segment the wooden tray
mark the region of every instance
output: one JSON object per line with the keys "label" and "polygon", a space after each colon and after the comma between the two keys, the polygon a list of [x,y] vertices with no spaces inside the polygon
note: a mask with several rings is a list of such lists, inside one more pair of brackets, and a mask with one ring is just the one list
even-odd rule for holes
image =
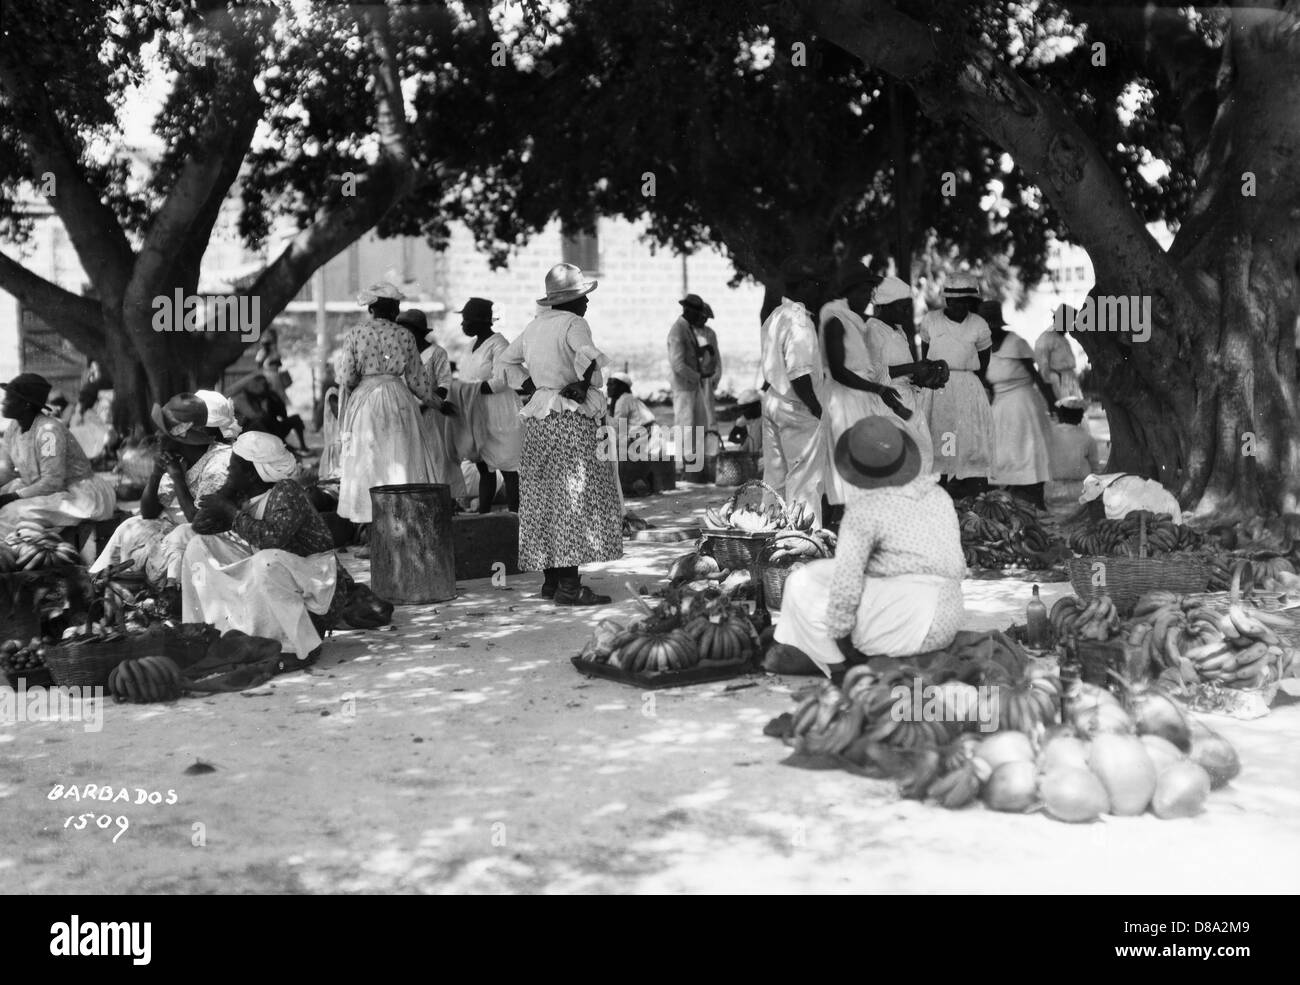
{"label": "wooden tray", "polygon": [[633,674],[608,664],[588,661],[575,656],[570,659],[575,668],[585,676],[598,677],[644,689],[661,689],[730,680],[757,670],[751,659],[726,663],[702,663],[687,670]]}

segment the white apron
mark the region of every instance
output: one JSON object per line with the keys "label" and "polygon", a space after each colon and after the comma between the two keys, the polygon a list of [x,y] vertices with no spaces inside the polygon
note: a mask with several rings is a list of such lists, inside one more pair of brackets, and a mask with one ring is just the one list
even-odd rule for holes
{"label": "white apron", "polygon": [[993,485],[1032,485],[1050,480],[1049,421],[1044,401],[1026,367],[1016,360],[1033,356],[1024,341],[1008,337],[990,360],[987,377],[995,392],[992,410],[994,429],[994,457],[989,479]]}
{"label": "white apron", "polygon": [[436,482],[437,471],[426,442],[419,402],[402,377],[384,374],[366,375],[354,391],[343,390],[340,408],[340,486],[338,514],[358,524],[372,521],[372,505],[369,491],[372,487],[393,484],[423,484]]}

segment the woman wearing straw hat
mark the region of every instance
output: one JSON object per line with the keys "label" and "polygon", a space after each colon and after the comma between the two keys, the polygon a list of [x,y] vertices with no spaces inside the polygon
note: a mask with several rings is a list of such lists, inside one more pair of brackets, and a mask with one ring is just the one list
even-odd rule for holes
{"label": "woman wearing straw hat", "polygon": [[615,461],[602,461],[598,453],[597,421],[605,415],[607,402],[601,387],[608,358],[594,346],[590,327],[584,317],[589,295],[598,282],[585,280],[579,267],[563,263],[551,268],[546,277],[546,296],[537,302],[542,309],[500,356],[496,365],[508,384],[532,395],[521,411],[523,434],[520,474],[519,568],[544,571],[542,595],[560,605],[604,605],[611,600],[580,584],[579,565],[622,558],[622,504]]}
{"label": "woman wearing straw hat", "polygon": [[934,470],[941,474],[941,481],[954,495],[982,491],[992,468],[994,436],[991,407],[983,381],[993,346],[989,326],[976,312],[980,299],[976,280],[968,274],[950,275],[944,288],[945,308],[926,313],[918,329],[923,357],[947,363],[950,379],[940,391],[924,391],[922,405],[929,424],[934,452]]}
{"label": "woman wearing straw hat", "polygon": [[461,310],[463,333],[474,341],[458,365],[459,378],[453,388],[454,400],[461,412],[458,419],[457,438],[459,455],[475,464],[479,475],[478,512],[484,514],[491,512],[497,489],[496,473],[500,472],[506,488],[507,509],[519,512],[519,474],[522,439],[519,398],[496,371],[496,361],[509,345],[508,339],[494,329],[493,301],[475,297],[469,299]]}
{"label": "woman wearing straw hat", "polygon": [[51,384],[38,374],[24,373],[0,385],[5,391],[0,413],[11,422],[0,440],[0,537],[10,534],[21,520],[31,520],[54,530],[87,521],[111,518],[117,501],[113,487],[105,480],[96,476],[83,450],[62,421],[45,413]]}
{"label": "woman wearing straw hat", "polygon": [[226,483],[232,451],[230,443],[241,431],[230,400],[213,390],[174,395],[164,406],[153,406],[152,418],[160,436],[161,448],[140,500],[140,514],[121,522],[90,569],[92,574],[129,559],[152,587],[159,589],[179,584],[181,557],[192,533],[189,528],[197,512],[197,502],[204,496],[219,492]]}
{"label": "woman wearing straw hat", "polygon": [[768,670],[780,673],[824,673],[858,655],[904,657],[939,649],[952,642],[963,616],[961,582],[966,572],[958,520],[951,498],[938,486],[934,475],[922,473],[920,451],[914,439],[888,418],[873,415],[856,423],[836,441],[833,464],[850,489],[834,558],[811,562],[791,572],[785,584],[780,619],[773,635],[776,642],[764,659]]}
{"label": "woman wearing straw hat", "polygon": [[421,409],[433,399],[432,375],[423,362],[409,330],[395,322],[404,296],[390,284],[381,282],[358,294],[358,303],[368,309],[370,317],[345,336],[336,359],[336,371],[341,390],[339,417],[340,469],[339,515],[358,524],[369,524],[372,518],[371,487],[392,484],[421,484],[434,482],[439,474],[423,435]]}

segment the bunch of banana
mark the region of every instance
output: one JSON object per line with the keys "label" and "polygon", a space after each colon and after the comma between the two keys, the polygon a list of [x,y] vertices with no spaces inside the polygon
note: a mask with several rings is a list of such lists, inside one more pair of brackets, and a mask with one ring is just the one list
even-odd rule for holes
{"label": "bunch of banana", "polygon": [[835,706],[835,713],[826,728],[810,728],[798,735],[793,742],[795,751],[810,755],[838,755],[844,752],[861,733],[863,722],[863,708],[856,703],[841,699]]}
{"label": "bunch of banana", "polygon": [[1118,632],[1121,622],[1117,611],[1109,595],[1102,595],[1085,604],[1075,597],[1068,596],[1057,601],[1048,615],[1057,640],[1072,638],[1105,641]]}
{"label": "bunch of banana", "polygon": [[108,690],[117,700],[139,703],[176,700],[184,687],[179,667],[169,658],[164,656],[147,656],[142,658],[125,660],[112,669],[108,679]]}
{"label": "bunch of banana", "polygon": [[773,541],[771,550],[767,557],[767,561],[772,564],[791,563],[801,560],[811,560],[823,557],[824,551],[815,543],[811,542],[804,536],[787,536],[778,535]]}
{"label": "bunch of banana", "polygon": [[1265,622],[1277,619],[1290,626],[1288,619],[1261,612],[1248,612],[1241,605],[1233,604],[1216,622],[1222,637],[1219,641],[1209,641],[1182,651],[1182,657],[1192,662],[1200,681],[1217,682],[1225,686],[1244,689],[1257,688],[1268,682],[1287,660],[1287,656],[1279,638]]}
{"label": "bunch of banana", "polygon": [[946,745],[953,738],[949,724],[941,721],[911,721],[904,719],[895,719],[892,714],[885,714],[866,729],[865,733],[869,739],[905,749],[923,749]]}
{"label": "bunch of banana", "polygon": [[1014,685],[999,687],[997,692],[999,728],[1005,731],[1017,731],[1032,735],[1036,733],[1040,725],[1052,725],[1059,716],[1061,689],[1059,678],[1054,674],[1031,667],[1026,679]]}
{"label": "bunch of banana", "polygon": [[802,531],[811,531],[816,524],[816,516],[812,509],[801,500],[796,502],[790,507],[788,525],[790,529]]}
{"label": "bunch of banana", "polygon": [[803,694],[793,715],[792,736],[798,737],[813,731],[825,731],[836,717],[850,705],[842,690],[829,682],[825,682]]}
{"label": "bunch of banana", "polygon": [[629,630],[619,634],[611,641],[608,662],[629,673],[640,673],[682,670],[695,666],[699,661],[699,651],[695,640],[682,629],[676,628],[665,632],[647,632],[640,630]]}
{"label": "bunch of banana", "polygon": [[991,774],[991,770],[985,760],[977,758],[966,758],[958,765],[940,777],[931,784],[927,793],[928,797],[948,809],[959,809],[972,803],[978,796],[983,784]]}
{"label": "bunch of banana", "polygon": [[715,529],[737,529],[752,532],[762,532],[773,531],[784,528],[786,518],[774,503],[760,509],[747,506],[736,506],[729,500],[718,511],[710,508],[705,511],[706,520]]}
{"label": "bunch of banana", "polygon": [[1148,556],[1159,556],[1195,549],[1201,545],[1203,537],[1185,524],[1176,525],[1168,514],[1153,514],[1148,511],[1132,511],[1120,520],[1100,519],[1093,523],[1075,530],[1069,537],[1069,545],[1077,554],[1085,556],[1139,556],[1142,520],[1146,521]]}
{"label": "bunch of banana", "polygon": [[1051,538],[1039,522],[1032,508],[1001,491],[995,491],[959,502],[959,526],[965,559],[968,566],[996,570],[1019,564],[1034,566],[1044,564],[1043,554],[1051,549]]}
{"label": "bunch of banana", "polygon": [[60,539],[54,531],[30,520],[21,520],[6,539],[14,554],[13,570],[33,570],[58,564],[81,564],[81,558],[73,547]]}

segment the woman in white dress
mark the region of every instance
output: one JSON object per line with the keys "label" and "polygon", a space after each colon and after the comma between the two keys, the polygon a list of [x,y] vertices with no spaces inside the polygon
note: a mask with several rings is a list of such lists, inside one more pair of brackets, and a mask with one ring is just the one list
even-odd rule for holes
{"label": "woman in white dress", "polygon": [[426,484],[436,482],[437,468],[424,439],[421,408],[432,401],[432,380],[409,330],[396,323],[402,294],[390,284],[377,284],[358,295],[358,303],[368,308],[371,317],[345,335],[337,358],[336,370],[341,390],[339,417],[340,467],[339,515],[358,524],[368,524],[372,521],[371,487],[393,484]]}
{"label": "woman in white dress", "polygon": [[1038,372],[1052,387],[1054,397],[1049,406],[1060,406],[1064,402],[1082,400],[1083,395],[1077,372],[1077,363],[1069,341],[1069,333],[1073,330],[1077,311],[1072,306],[1061,304],[1054,313],[1052,326],[1040,334],[1034,345],[1034,355]]}
{"label": "woman in white dress", "polygon": [[501,472],[505,484],[508,510],[519,512],[519,474],[522,436],[519,398],[496,369],[496,362],[509,345],[508,339],[493,329],[492,301],[471,297],[462,310],[462,331],[473,340],[471,348],[458,365],[459,379],[455,388],[456,402],[461,411],[458,443],[460,455],[476,464],[479,475],[478,513],[489,513],[497,491],[496,472]]}
{"label": "woman in white dress", "polygon": [[865,335],[869,361],[876,381],[894,391],[897,402],[911,414],[903,415],[882,398],[875,414],[893,419],[917,444],[923,473],[929,474],[933,467],[933,450],[929,424],[923,408],[923,389],[914,383],[914,376],[918,370],[927,368],[925,362],[917,359],[912,340],[913,301],[910,287],[898,277],[886,276],[872,293],[873,315],[865,319]]}
{"label": "woman in white dress", "polygon": [[1055,398],[1052,389],[1035,371],[1033,350],[1021,337],[1005,328],[1000,302],[990,301],[981,306],[980,314],[990,326],[993,349],[986,376],[994,391],[992,410],[995,432],[995,455],[989,483],[1005,488],[1039,509],[1046,509],[1044,494],[1045,484],[1050,478],[1050,429],[1048,408]]}
{"label": "woman in white dress", "polygon": [[922,405],[929,424],[934,452],[934,470],[940,474],[942,484],[957,496],[984,490],[992,467],[994,434],[990,403],[983,380],[991,353],[992,341],[987,323],[975,312],[980,302],[975,278],[964,274],[951,275],[944,289],[945,308],[926,313],[919,326],[922,357],[946,362],[950,373],[947,384],[940,390],[924,392]]}
{"label": "woman in white dress", "polygon": [[148,584],[157,589],[179,585],[183,552],[193,534],[190,525],[197,512],[197,502],[204,496],[219,492],[226,482],[232,450],[230,443],[241,432],[229,399],[213,390],[175,395],[163,407],[154,406],[152,416],[161,438],[160,452],[140,500],[140,515],[122,521],[90,569],[92,574],[127,560],[134,562],[133,570],[144,575]]}
{"label": "woman in white dress", "polygon": [[421,413],[425,439],[437,470],[437,482],[449,485],[452,499],[458,501],[464,498],[467,492],[455,444],[457,408],[448,398],[453,381],[450,361],[447,351],[437,343],[433,332],[428,329],[427,315],[419,309],[408,309],[400,314],[397,321],[411,332],[421,355],[422,362],[430,370],[433,386],[433,400]]}

